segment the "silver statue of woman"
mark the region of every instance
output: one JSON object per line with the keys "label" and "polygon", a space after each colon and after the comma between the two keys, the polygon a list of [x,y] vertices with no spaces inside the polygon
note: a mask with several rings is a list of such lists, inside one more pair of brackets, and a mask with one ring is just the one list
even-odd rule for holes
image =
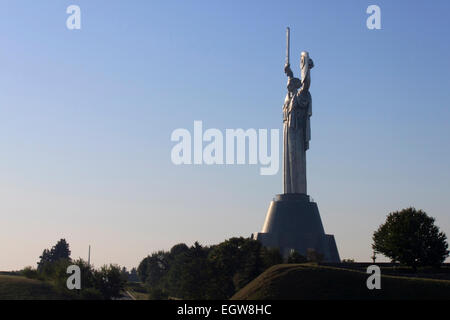
{"label": "silver statue of woman", "polygon": [[300,65],[301,71],[301,79],[295,78],[289,64],[289,52],[284,70],[288,78],[288,82],[287,87],[288,91],[283,108],[283,142],[284,146],[283,161],[283,175],[284,193],[294,193],[307,194],[306,169],[306,152],[309,148],[309,142],[311,137],[310,124],[310,118],[312,114],[312,101],[309,89],[311,80],[310,71],[314,65],[307,52],[302,52]]}

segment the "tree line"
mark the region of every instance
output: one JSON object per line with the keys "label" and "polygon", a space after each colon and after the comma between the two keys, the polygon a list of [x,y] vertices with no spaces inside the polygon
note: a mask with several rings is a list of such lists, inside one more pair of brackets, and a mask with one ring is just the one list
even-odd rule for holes
{"label": "tree line", "polygon": [[[186,244],[177,244],[168,251],[158,251],[144,258],[139,265],[137,271],[141,281],[147,286],[151,299],[165,299],[169,297],[183,299],[228,299],[269,267],[285,262],[290,263],[304,263],[308,259],[293,251],[287,260],[283,259],[278,249],[266,248],[258,241],[241,237],[227,240],[219,244],[210,246],[202,246],[197,242],[189,248]],[[309,257],[320,257],[313,254]]]}
{"label": "tree line", "polygon": [[[133,277],[133,269],[130,274],[125,269],[113,264],[105,265],[96,269],[81,258],[74,260],[70,257],[71,253],[69,245],[65,239],[61,239],[50,249],[44,249],[36,268],[28,267],[22,270],[22,274],[27,277],[44,281],[51,283],[61,295],[70,299],[95,300],[111,299],[121,297],[121,293],[129,277]],[[68,278],[67,269],[70,265],[79,265],[81,273],[81,282],[82,288],[79,290],[69,290],[66,283]]]}

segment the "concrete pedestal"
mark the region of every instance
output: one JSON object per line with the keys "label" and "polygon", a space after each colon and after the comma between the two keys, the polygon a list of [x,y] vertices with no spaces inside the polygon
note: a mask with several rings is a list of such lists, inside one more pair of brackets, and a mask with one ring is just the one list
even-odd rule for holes
{"label": "concrete pedestal", "polygon": [[262,232],[253,234],[253,238],[260,241],[265,247],[275,247],[280,249],[281,254],[285,257],[289,255],[290,250],[293,249],[306,257],[308,249],[312,249],[319,253],[324,255],[324,262],[340,262],[340,260],[334,236],[325,234],[317,204],[311,201],[308,195],[302,194],[281,194],[276,196],[270,204]]}

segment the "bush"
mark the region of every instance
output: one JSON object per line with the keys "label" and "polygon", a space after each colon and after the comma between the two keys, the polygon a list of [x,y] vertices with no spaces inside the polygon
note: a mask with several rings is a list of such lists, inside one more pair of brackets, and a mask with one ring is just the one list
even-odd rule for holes
{"label": "bush", "polygon": [[24,268],[20,273],[27,278],[32,279],[37,279],[39,278],[37,270],[32,268],[31,266],[28,266]]}

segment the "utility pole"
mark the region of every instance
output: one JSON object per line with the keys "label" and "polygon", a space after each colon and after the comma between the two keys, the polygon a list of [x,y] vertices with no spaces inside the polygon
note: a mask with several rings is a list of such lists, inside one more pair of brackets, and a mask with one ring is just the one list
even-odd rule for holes
{"label": "utility pole", "polygon": [[88,258],[88,268],[90,265],[90,259],[91,247],[89,244]]}

